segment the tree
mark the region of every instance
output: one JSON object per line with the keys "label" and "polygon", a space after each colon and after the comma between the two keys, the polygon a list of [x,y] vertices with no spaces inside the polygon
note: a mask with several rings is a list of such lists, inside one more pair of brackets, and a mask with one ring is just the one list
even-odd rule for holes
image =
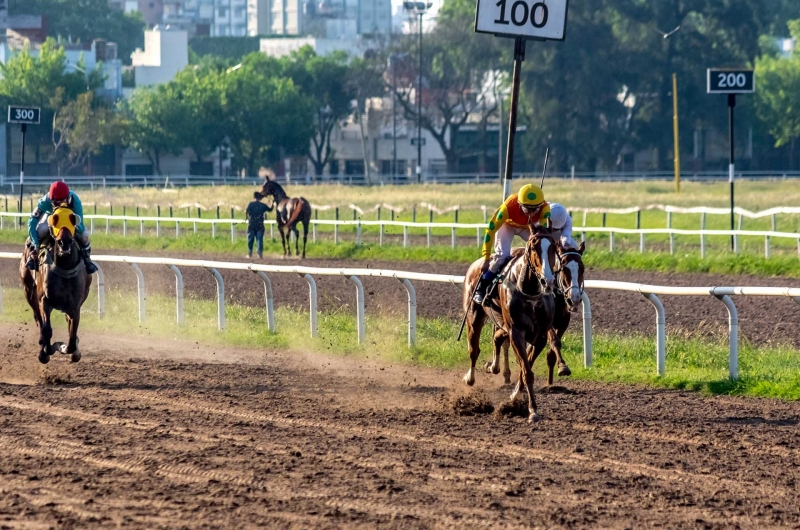
{"label": "tree", "polygon": [[47,17],[49,35],[87,42],[97,38],[101,38],[118,43],[119,56],[126,64],[130,64],[130,55],[137,48],[143,47],[145,22],[139,12],[126,13],[109,8],[108,0],[9,0],[9,12],[16,14],[42,15]]}
{"label": "tree", "polygon": [[347,81],[351,69],[347,55],[343,52],[336,52],[323,56],[317,55],[310,46],[305,46],[283,60],[283,71],[310,101],[313,106],[312,114],[313,126],[310,149],[308,155],[314,167],[315,175],[322,175],[325,166],[334,154],[330,146],[331,135],[335,125],[350,113],[350,103],[357,97],[357,89]]}
{"label": "tree", "polygon": [[240,67],[228,70],[222,77],[223,91],[223,107],[226,118],[224,129],[234,155],[234,162],[238,169],[244,170],[250,175],[256,175],[261,167],[268,167],[279,160],[282,155],[305,154],[308,148],[308,141],[311,136],[313,107],[309,100],[300,93],[292,80],[283,75],[280,61],[255,52],[245,57]]}
{"label": "tree", "polygon": [[168,154],[178,156],[184,146],[180,138],[180,130],[187,122],[185,108],[180,103],[178,95],[173,86],[163,85],[153,88],[138,88],[128,101],[121,103],[125,118],[122,138],[123,143],[144,154],[152,163],[157,174],[161,175],[161,157]]}
{"label": "tree", "polygon": [[[423,44],[422,87],[418,86],[418,41],[415,35],[406,35],[388,49],[388,54],[405,57],[398,65],[397,85],[393,85],[391,77],[387,76],[386,85],[394,94],[409,120],[421,119],[421,126],[431,134],[444,153],[448,172],[458,173],[458,161],[463,151],[458,139],[461,128],[477,115],[479,122],[496,110],[496,102],[492,96],[492,79],[505,57],[499,53],[498,41],[509,42],[491,36],[473,33],[475,3],[468,0],[450,0],[441,8],[436,29],[425,35]],[[418,117],[416,98],[422,98],[422,115]],[[379,68],[384,71],[389,57],[383,57]]]}
{"label": "tree", "polygon": [[225,130],[224,126],[225,118],[222,101],[223,87],[219,72],[213,68],[199,68],[189,67],[180,73],[176,77],[170,84],[177,96],[178,104],[182,107],[181,114],[187,120],[178,129],[178,137],[181,144],[192,148],[199,163],[223,143],[225,136]]}
{"label": "tree", "polygon": [[59,88],[51,103],[55,110],[52,135],[59,176],[74,168],[85,166],[90,156],[99,154],[103,146],[117,142],[120,136],[117,118],[113,110],[103,105],[96,105],[93,92],[81,93],[76,100],[65,102],[63,98],[64,90]]}
{"label": "tree", "polygon": [[[789,146],[789,165],[791,170],[796,169],[795,144],[800,135],[800,44],[789,58],[775,54],[762,56],[756,62],[756,76],[759,85],[756,95],[756,111],[758,116],[768,127],[769,132],[775,139],[775,147]],[[800,40],[800,20],[796,20],[788,24],[793,38]]]}

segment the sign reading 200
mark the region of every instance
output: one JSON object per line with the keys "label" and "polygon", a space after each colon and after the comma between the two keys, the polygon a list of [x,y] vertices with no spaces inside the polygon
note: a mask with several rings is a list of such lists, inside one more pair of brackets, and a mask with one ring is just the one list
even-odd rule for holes
{"label": "sign reading 200", "polygon": [[[516,26],[523,26],[529,23],[534,27],[538,29],[545,27],[547,24],[549,16],[549,11],[547,5],[541,1],[536,2],[529,8],[528,4],[523,0],[517,0],[511,5],[510,12],[510,22]],[[494,20],[494,23],[499,24],[508,25],[509,23],[507,6],[508,0],[499,0],[495,5],[500,8],[499,18]]]}

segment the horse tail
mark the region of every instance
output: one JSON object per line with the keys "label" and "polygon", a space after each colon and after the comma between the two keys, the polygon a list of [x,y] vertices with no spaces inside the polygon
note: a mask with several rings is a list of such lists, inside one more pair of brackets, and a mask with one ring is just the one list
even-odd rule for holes
{"label": "horse tail", "polygon": [[302,221],[301,216],[307,215],[310,220],[310,205],[307,200],[302,198],[298,198],[297,200],[299,204],[293,209],[292,214],[290,218],[287,223],[288,230],[292,230],[295,229],[297,223]]}

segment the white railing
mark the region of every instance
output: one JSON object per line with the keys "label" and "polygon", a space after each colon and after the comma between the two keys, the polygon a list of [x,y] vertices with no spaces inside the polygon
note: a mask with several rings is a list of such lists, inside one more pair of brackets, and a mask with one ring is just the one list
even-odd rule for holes
{"label": "white railing", "polygon": [[[146,289],[144,276],[139,264],[164,265],[174,273],[176,278],[176,319],[178,326],[184,325],[184,296],[182,275],[178,267],[204,268],[212,274],[217,285],[218,329],[223,331],[226,326],[224,281],[218,270],[252,271],[264,282],[266,318],[269,331],[274,332],[276,328],[271,280],[267,273],[299,274],[309,285],[309,313],[311,338],[318,335],[317,300],[317,285],[312,275],[341,276],[348,278],[356,287],[357,339],[359,344],[364,343],[366,335],[365,322],[364,287],[359,277],[395,278],[406,287],[408,299],[408,346],[416,344],[416,292],[411,281],[425,281],[463,285],[464,276],[447,275],[376,269],[299,267],[181,259],[122,256],[97,256],[93,259],[101,263],[125,263],[131,266],[137,278],[138,316],[140,323],[146,320]],[[800,305],[800,288],[754,287],[673,287],[609,281],[586,280],[586,289],[603,289],[641,293],[656,309],[656,365],[658,375],[666,375],[666,310],[657,295],[680,296],[712,296],[720,300],[727,308],[729,320],[729,378],[738,380],[738,337],[739,331],[738,312],[730,296],[766,296],[789,297]],[[584,364],[587,368],[592,366],[592,343],[591,306],[589,297],[584,293],[582,309]],[[105,312],[105,277],[101,268],[97,277],[98,301],[98,313],[102,316]],[[0,259],[20,260],[21,253],[0,252]],[[2,291],[0,287],[0,311],[2,311]]]}
{"label": "white railing", "polygon": [[[742,230],[706,230],[704,219],[700,230],[690,230],[670,228],[635,229],[611,227],[594,227],[578,226],[573,229],[575,234],[580,233],[583,241],[587,233],[604,233],[609,235],[609,251],[615,251],[615,234],[639,235],[639,252],[646,252],[646,235],[669,235],[670,253],[675,254],[675,236],[690,236],[699,237],[701,257],[706,258],[706,237],[711,236],[734,236],[734,252],[740,252],[739,237],[764,237],[764,257],[770,259],[773,239],[787,239],[796,241],[798,256],[800,256],[800,233],[759,230],[752,231]],[[433,229],[450,229],[450,246],[455,249],[458,245],[458,231],[475,230],[477,247],[482,245],[485,223],[410,222],[383,220],[327,220],[311,219],[312,242],[316,244],[318,236],[317,226],[333,226],[334,244],[339,244],[339,227],[356,227],[356,244],[362,244],[363,227],[379,227],[379,246],[384,244],[386,227],[403,228],[403,247],[409,247],[409,230],[425,230],[428,248],[433,246]],[[145,229],[145,223],[156,223],[156,238],[162,237],[162,225],[174,225],[174,237],[179,237],[183,226],[192,225],[194,234],[198,232],[198,225],[210,225],[212,238],[216,238],[218,225],[229,226],[231,241],[236,241],[236,226],[248,224],[244,219],[227,219],[176,217],[132,216],[128,215],[118,216],[89,214],[85,216],[88,222],[90,234],[96,232],[97,221],[105,221],[105,234],[110,233],[110,221],[123,222],[122,235],[128,236],[128,223],[138,224],[139,235],[143,237],[148,233]],[[15,226],[20,227],[19,221],[29,219],[29,214],[6,212],[0,212],[0,229],[6,228],[6,218],[14,219]],[[264,222],[269,229],[273,238],[276,221],[270,220]]]}

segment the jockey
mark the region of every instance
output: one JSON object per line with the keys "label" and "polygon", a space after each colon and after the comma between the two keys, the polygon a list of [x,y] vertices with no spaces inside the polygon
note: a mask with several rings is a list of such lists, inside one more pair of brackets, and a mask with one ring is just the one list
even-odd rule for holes
{"label": "jockey", "polygon": [[82,251],[86,267],[87,273],[91,274],[97,272],[98,268],[91,260],[91,247],[89,237],[84,225],[82,204],[78,196],[70,190],[66,183],[58,181],[52,184],[48,192],[39,201],[36,208],[32,213],[28,222],[29,237],[26,243],[30,251],[26,267],[31,270],[35,270],[39,267],[37,262],[40,240],[48,235],[50,230],[47,221],[48,216],[58,207],[65,207],[72,210],[79,220],[75,233],[75,239],[78,243]]}
{"label": "jockey", "polygon": [[578,249],[578,245],[572,237],[573,225],[572,220],[565,207],[557,203],[552,203],[550,206],[550,215],[548,227],[556,241],[560,243],[561,247],[565,249]]}
{"label": "jockey", "polygon": [[550,207],[544,199],[543,191],[537,185],[527,184],[520,189],[517,195],[510,195],[495,213],[489,223],[485,234],[482,250],[482,255],[485,261],[482,267],[482,274],[473,298],[476,303],[482,304],[489,287],[510,256],[512,239],[517,235],[527,242],[530,235],[530,226],[540,224],[551,217]]}

